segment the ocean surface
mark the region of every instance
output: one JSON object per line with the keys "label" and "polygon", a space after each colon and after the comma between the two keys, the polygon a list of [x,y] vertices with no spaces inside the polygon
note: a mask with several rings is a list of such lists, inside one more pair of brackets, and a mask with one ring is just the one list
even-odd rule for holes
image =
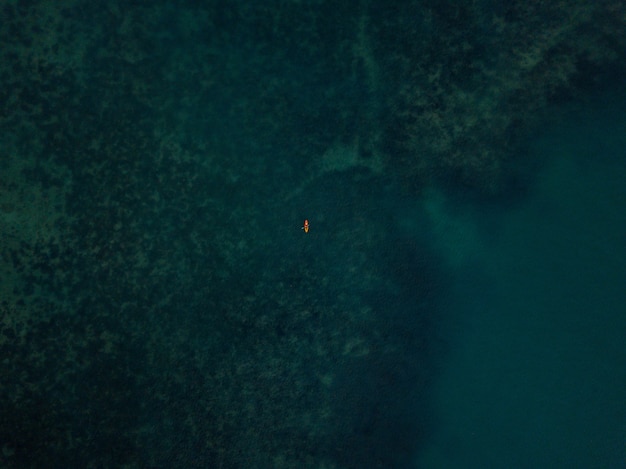
{"label": "ocean surface", "polygon": [[61,2],[6,0],[0,8],[0,468],[417,469],[626,468],[626,24],[625,2],[434,1],[314,0],[132,2],[71,0]]}
{"label": "ocean surface", "polygon": [[449,348],[433,398],[437,422],[428,443],[416,457],[417,467],[506,467],[517,468],[540,467],[620,468],[626,465],[626,399],[626,320],[626,240],[626,162],[624,98],[622,94],[605,94],[576,110],[563,110],[562,120],[532,137],[532,151],[544,162],[529,193],[507,210],[495,210],[487,204],[468,204],[456,200],[432,213],[452,234],[441,233],[440,239],[453,238],[440,247],[454,270],[454,284],[443,324]]}

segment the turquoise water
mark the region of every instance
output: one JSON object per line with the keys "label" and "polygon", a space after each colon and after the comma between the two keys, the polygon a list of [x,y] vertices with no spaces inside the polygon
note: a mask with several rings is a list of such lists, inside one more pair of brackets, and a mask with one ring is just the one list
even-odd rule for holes
{"label": "turquoise water", "polygon": [[494,216],[488,209],[456,202],[453,215],[441,209],[432,212],[442,225],[466,234],[461,245],[452,241],[441,248],[454,263],[455,285],[444,326],[449,349],[435,393],[436,430],[416,459],[420,468],[524,468],[541,467],[564,468],[626,468],[626,177],[626,115],[606,96],[591,108],[570,113],[533,140],[533,152],[545,162],[526,198]]}
{"label": "turquoise water", "polygon": [[6,0],[0,9],[0,274],[0,468],[435,469],[444,468],[626,468],[626,298],[623,286],[626,275],[626,98],[599,89],[621,86],[626,72],[626,4],[622,2],[435,1],[223,0],[162,2]]}

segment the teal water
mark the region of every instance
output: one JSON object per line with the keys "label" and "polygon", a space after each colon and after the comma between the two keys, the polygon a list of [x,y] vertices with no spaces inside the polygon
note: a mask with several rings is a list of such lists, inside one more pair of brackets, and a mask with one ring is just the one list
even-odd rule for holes
{"label": "teal water", "polygon": [[162,2],[5,0],[0,8],[0,439],[0,468],[211,468],[224,469],[619,468],[625,466],[625,233],[625,99],[602,89],[621,87],[626,71],[626,3],[619,1],[594,2],[375,0],[349,1],[223,0]]}
{"label": "teal water", "polygon": [[446,227],[466,233],[460,255],[453,241],[441,248],[454,260],[455,284],[445,323],[450,348],[434,398],[437,418],[436,430],[417,459],[417,468],[618,468],[626,466],[626,121],[623,100],[605,97],[587,109],[566,114],[562,122],[546,129],[533,139],[533,152],[545,162],[527,196],[513,207],[495,215],[487,208],[456,202],[452,215],[443,208],[435,212],[435,218],[448,220]]}

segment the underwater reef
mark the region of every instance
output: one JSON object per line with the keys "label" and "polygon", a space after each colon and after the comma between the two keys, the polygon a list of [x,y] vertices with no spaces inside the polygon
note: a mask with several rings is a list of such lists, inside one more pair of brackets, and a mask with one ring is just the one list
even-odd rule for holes
{"label": "underwater reef", "polygon": [[[435,2],[317,1],[224,2],[112,2],[8,0],[0,9],[0,243],[0,467],[405,468],[431,426],[427,402],[442,346],[435,333],[440,291],[447,281],[426,241],[398,231],[392,201],[416,197],[426,185],[450,179],[497,198],[525,167],[522,136],[533,129],[555,101],[575,99],[624,68],[626,12],[623,2]],[[305,235],[299,227],[308,216],[312,229]]]}
{"label": "underwater reef", "polygon": [[532,164],[525,161],[524,137],[540,126],[550,105],[575,99],[591,89],[602,87],[602,82],[612,82],[623,70],[624,37],[619,32],[626,22],[624,2],[549,2],[537,1],[489,2],[461,2],[417,2],[400,15],[391,6],[380,14],[381,20],[372,23],[372,28],[380,40],[379,62],[392,73],[399,86],[390,99],[389,135],[397,150],[397,156],[391,164],[402,169],[412,186],[420,187],[429,181],[450,179],[491,195],[501,194],[516,178],[523,177]]}

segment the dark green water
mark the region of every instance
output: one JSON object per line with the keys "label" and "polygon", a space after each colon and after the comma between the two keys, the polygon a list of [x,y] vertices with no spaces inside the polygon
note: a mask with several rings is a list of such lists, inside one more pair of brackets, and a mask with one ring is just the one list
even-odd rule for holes
{"label": "dark green water", "polygon": [[0,468],[434,469],[443,468],[626,468],[626,118],[623,79],[626,73],[626,8],[623,2],[436,1],[224,1],[130,2],[6,0],[0,7]]}
{"label": "dark green water", "polygon": [[[470,206],[453,207],[453,227],[472,238],[464,247],[446,324],[454,337],[434,398],[439,422],[426,451],[418,456],[419,467],[543,467],[618,468],[626,464],[624,442],[626,431],[626,354],[624,345],[626,337],[626,241],[626,184],[625,121],[623,96],[601,96],[586,109],[568,115],[563,123],[548,129],[533,141],[533,151],[545,162],[530,193],[516,207],[494,215],[488,207]],[[458,243],[446,248],[451,258],[458,258]]]}

